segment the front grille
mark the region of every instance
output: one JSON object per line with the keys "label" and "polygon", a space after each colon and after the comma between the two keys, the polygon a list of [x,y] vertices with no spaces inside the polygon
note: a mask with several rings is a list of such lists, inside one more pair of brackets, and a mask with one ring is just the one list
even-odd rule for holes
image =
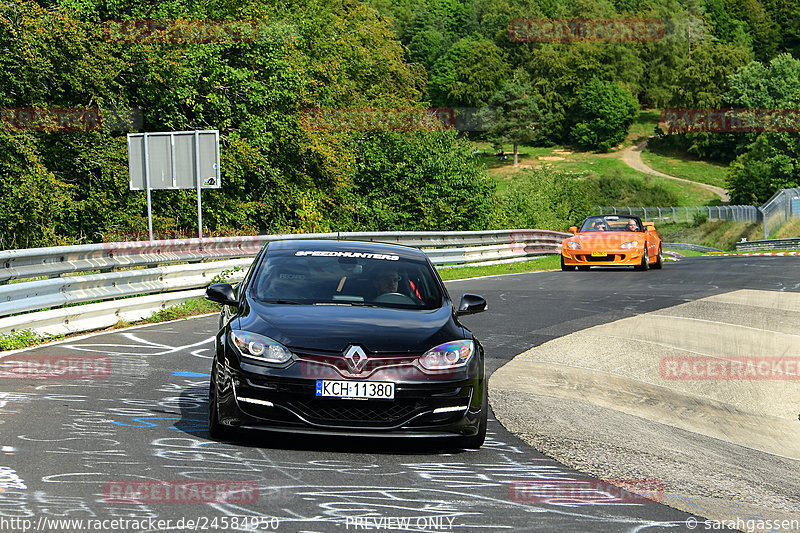
{"label": "front grille", "polygon": [[416,402],[403,401],[376,403],[357,400],[321,400],[314,399],[303,401],[294,401],[290,405],[308,419],[312,421],[327,422],[379,424],[394,424],[402,422],[414,414],[418,409]]}
{"label": "front grille", "polygon": [[624,256],[612,254],[609,254],[605,257],[594,257],[590,255],[584,255],[583,258],[585,261],[592,262],[607,262],[621,260]]}

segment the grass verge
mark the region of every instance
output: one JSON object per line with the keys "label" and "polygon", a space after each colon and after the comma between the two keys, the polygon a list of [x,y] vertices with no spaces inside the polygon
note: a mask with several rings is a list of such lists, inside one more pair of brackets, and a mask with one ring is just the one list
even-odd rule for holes
{"label": "grass verge", "polygon": [[669,153],[647,149],[642,152],[641,156],[644,163],[655,170],[673,176],[723,188],[727,187],[726,178],[728,166],[720,163],[708,162],[690,158],[684,153]]}
{"label": "grass verge", "polygon": [[498,196],[502,196],[515,180],[526,178],[525,170],[535,168],[545,168],[580,176],[595,183],[597,190],[596,204],[610,206],[691,206],[718,203],[719,197],[698,185],[644,174],[629,167],[620,159],[619,152],[600,154],[592,152],[574,151],[568,147],[519,147],[519,166],[514,168],[512,156],[500,161],[489,142],[472,142],[475,149],[475,158],[486,167],[486,174],[496,182]]}
{"label": "grass verge", "polygon": [[780,239],[787,238],[795,238],[800,237],[800,218],[790,220],[782,225],[775,231],[770,236],[770,238],[776,238]]}
{"label": "grass verge", "polygon": [[438,270],[441,277],[444,281],[494,275],[522,273],[538,271],[551,270],[560,268],[560,255],[548,255],[543,258],[530,261],[484,266],[465,267],[453,268],[439,268]]}

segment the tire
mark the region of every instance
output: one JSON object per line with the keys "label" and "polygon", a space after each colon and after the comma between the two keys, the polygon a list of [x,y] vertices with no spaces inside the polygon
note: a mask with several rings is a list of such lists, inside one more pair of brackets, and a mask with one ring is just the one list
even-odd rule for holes
{"label": "tire", "polygon": [[562,254],[561,259],[561,270],[564,271],[572,271],[576,268],[574,266],[566,265],[564,261],[564,257]]}
{"label": "tire", "polygon": [[210,382],[209,393],[209,412],[208,427],[210,437],[215,440],[223,439],[229,436],[225,427],[219,422],[218,415],[218,409],[216,391],[216,386],[215,371],[212,370],[212,374]]}
{"label": "tire", "polygon": [[649,259],[646,247],[645,247],[642,258],[641,264],[635,267],[634,268],[639,271],[647,271],[649,268]]}
{"label": "tire", "polygon": [[657,256],[656,261],[652,266],[651,268],[656,269],[662,269],[664,260],[663,259],[663,253],[662,248],[660,245],[659,248]]}
{"label": "tire", "polygon": [[488,403],[488,377],[484,375],[483,398],[481,412],[481,416],[478,429],[476,435],[461,438],[459,441],[459,447],[467,449],[478,449],[484,444],[486,436],[488,423],[488,412],[489,408]]}

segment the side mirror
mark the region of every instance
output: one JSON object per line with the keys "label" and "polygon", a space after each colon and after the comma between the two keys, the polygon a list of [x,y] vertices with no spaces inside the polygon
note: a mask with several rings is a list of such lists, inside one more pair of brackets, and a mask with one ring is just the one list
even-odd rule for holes
{"label": "side mirror", "polygon": [[575,235],[577,234],[578,230],[576,226],[571,226],[569,229],[569,231]]}
{"label": "side mirror", "polygon": [[209,286],[206,290],[206,299],[225,305],[237,306],[238,302],[234,294],[232,286],[227,283],[217,283]]}
{"label": "side mirror", "polygon": [[645,231],[655,231],[655,226],[653,222],[646,222],[644,223],[645,227]]}
{"label": "side mirror", "polygon": [[480,296],[472,294],[463,294],[460,303],[456,312],[457,317],[458,316],[478,313],[487,310],[488,305],[485,299]]}

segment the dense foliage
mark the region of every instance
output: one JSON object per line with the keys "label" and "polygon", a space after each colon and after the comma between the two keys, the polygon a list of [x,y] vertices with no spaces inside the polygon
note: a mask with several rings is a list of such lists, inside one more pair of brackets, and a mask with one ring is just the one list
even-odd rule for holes
{"label": "dense foliage", "polygon": [[[203,192],[205,232],[236,233],[384,229],[457,229],[556,223],[569,194],[580,212],[585,202],[599,203],[597,187],[586,192],[562,175],[540,172],[513,193],[539,198],[497,198],[492,185],[477,166],[463,137],[451,131],[319,131],[303,128],[303,110],[321,108],[362,108],[491,107],[496,115],[484,134],[499,143],[573,144],[589,150],[608,150],[623,138],[636,107],[800,107],[800,0],[287,0],[277,3],[260,0],[185,2],[181,0],[0,0],[0,108],[141,108],[144,131],[217,129],[221,132],[223,189]],[[142,234],[147,228],[144,193],[128,191],[126,134],[118,131],[18,131],[0,126],[0,248],[88,242]],[[735,202],[761,202],[779,187],[797,184],[800,176],[798,132],[725,134],[689,133],[662,140],[701,157],[732,159],[730,184]],[[511,20],[529,18],[621,18],[661,19],[665,37],[644,42],[523,42],[509,37]],[[253,42],[170,43],[109,40],[105,22],[124,19],[249,20],[259,23]],[[154,191],[153,208],[157,233],[196,232],[196,201],[194,191]],[[552,220],[530,210],[553,209]]]}
{"label": "dense foliage", "polygon": [[[305,109],[359,107],[420,108],[426,72],[408,63],[388,21],[367,4],[309,0],[275,7],[260,1],[203,5],[168,1],[149,4],[95,1],[0,4],[0,47],[5,75],[0,80],[0,108],[142,108],[145,131],[220,129],[223,189],[203,192],[205,231],[235,233],[385,229],[460,229],[483,226],[492,204],[492,187],[468,154],[465,142],[446,130],[390,134],[304,129],[301,119]],[[8,131],[0,131],[0,222],[4,247],[21,247],[122,238],[147,231],[145,194],[128,190],[126,134],[112,131]],[[131,16],[145,18],[262,20],[255,42],[175,43],[117,42],[104,38],[102,21]],[[196,197],[194,191],[153,191],[155,232],[196,231]]]}

